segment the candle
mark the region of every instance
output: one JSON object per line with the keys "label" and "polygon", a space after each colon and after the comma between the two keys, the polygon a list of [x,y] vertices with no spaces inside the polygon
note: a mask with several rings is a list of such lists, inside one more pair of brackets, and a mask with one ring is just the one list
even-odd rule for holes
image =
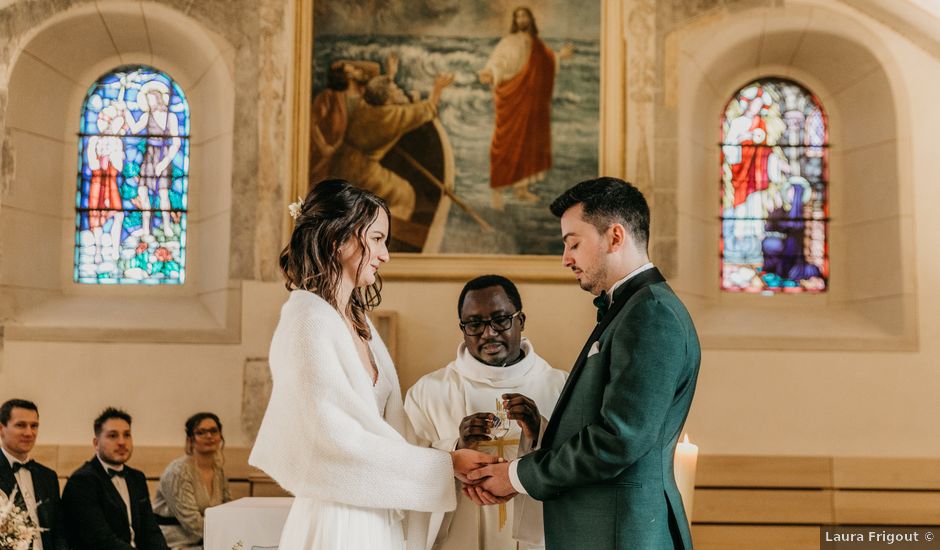
{"label": "candle", "polygon": [[684,439],[677,444],[674,459],[674,467],[676,482],[680,492],[688,521],[691,523],[696,469],[698,453],[698,447],[690,442],[687,434],[685,434]]}

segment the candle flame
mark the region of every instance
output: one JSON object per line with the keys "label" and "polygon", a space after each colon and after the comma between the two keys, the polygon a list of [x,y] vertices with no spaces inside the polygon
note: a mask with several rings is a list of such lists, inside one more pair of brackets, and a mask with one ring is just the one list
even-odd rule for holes
{"label": "candle flame", "polygon": [[684,436],[683,443],[689,444],[689,438],[687,432]]}

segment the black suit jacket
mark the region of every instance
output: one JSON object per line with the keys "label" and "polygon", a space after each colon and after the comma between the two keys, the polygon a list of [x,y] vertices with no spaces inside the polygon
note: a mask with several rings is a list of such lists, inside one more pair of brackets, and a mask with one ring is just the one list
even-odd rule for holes
{"label": "black suit jacket", "polygon": [[[28,467],[32,478],[33,488],[38,505],[37,511],[40,527],[47,530],[42,532],[41,538],[44,550],[68,550],[63,511],[60,498],[58,477],[55,471],[32,460]],[[12,468],[4,455],[0,454],[0,489],[9,495],[16,483]],[[21,502],[19,495],[16,501]]]}
{"label": "black suit jacket", "polygon": [[[65,511],[69,542],[73,550],[132,550],[130,531],[125,504],[119,493],[97,458],[93,457],[73,473],[66,483],[62,498]],[[124,465],[125,477],[130,498],[131,515],[137,550],[169,550],[154,517],[144,473]]]}

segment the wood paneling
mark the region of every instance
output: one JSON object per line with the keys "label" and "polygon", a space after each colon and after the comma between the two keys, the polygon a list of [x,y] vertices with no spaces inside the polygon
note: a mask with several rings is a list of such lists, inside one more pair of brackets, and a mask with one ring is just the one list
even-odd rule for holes
{"label": "wood paneling", "polygon": [[707,523],[803,524],[819,524],[833,522],[831,490],[759,490],[737,489],[697,489],[694,498],[693,521]]}
{"label": "wood paneling", "polygon": [[231,479],[248,479],[251,475],[261,473],[261,471],[248,465],[248,459],[251,448],[226,448],[224,451],[225,462],[224,467],[226,475]]}
{"label": "wood paneling", "polygon": [[704,456],[699,457],[693,515],[693,539],[698,550],[739,550],[756,548],[781,549],[818,549],[820,525],[920,526],[940,526],[940,460],[918,458],[814,457],[757,456]]}
{"label": "wood paneling", "polygon": [[[58,446],[36,445],[30,454],[30,458],[48,467],[55,469],[55,467],[58,463]],[[61,476],[61,472],[58,472]]]}
{"label": "wood paneling", "polygon": [[[238,447],[224,449],[225,460],[224,467],[233,499],[252,495],[252,484],[248,479],[254,477],[257,482],[266,483],[274,487],[262,490],[272,496],[281,496],[285,493],[272,481],[260,471],[248,465],[249,448]],[[59,476],[60,490],[64,488],[68,476],[85,462],[94,456],[94,450],[91,446],[77,445],[65,445],[61,446],[37,446],[31,454],[32,458],[56,471]],[[184,453],[183,449],[179,447],[140,446],[135,448],[129,465],[144,472],[147,478],[152,499],[155,493],[160,476],[170,462]]]}
{"label": "wood paneling", "polygon": [[[940,459],[701,455],[699,459],[693,515],[693,537],[697,550],[739,550],[761,548],[780,550],[818,549],[819,525],[940,525]],[[250,448],[225,448],[225,468],[233,498],[249,496],[290,496],[277,483],[247,463]],[[33,458],[58,471],[62,487],[68,475],[93,455],[92,446],[38,446],[33,453]],[[137,447],[129,464],[146,472],[153,497],[159,476],[169,462],[183,453],[181,447]]]}
{"label": "wood paneling", "polygon": [[940,491],[940,459],[916,458],[877,458],[855,457],[835,457],[833,461],[834,486],[838,488],[879,489],[913,489],[918,490],[931,489]]}
{"label": "wood paneling", "polygon": [[696,487],[782,487],[805,488],[830,487],[832,480],[832,459],[828,457],[739,456],[733,455],[703,455],[699,457],[696,477]]}
{"label": "wood paneling", "polygon": [[857,491],[837,491],[834,495],[835,522],[839,524],[889,525],[940,525],[940,492],[929,492]]}
{"label": "wood paneling", "polygon": [[91,444],[84,446],[71,446],[67,445],[59,446],[58,451],[58,461],[55,465],[47,464],[48,467],[54,468],[59,476],[65,477],[69,476],[84,463],[94,456],[95,451]]}
{"label": "wood paneling", "polygon": [[251,496],[251,484],[246,481],[230,481],[229,486],[230,494],[233,500]]}
{"label": "wood paneling", "polygon": [[819,527],[791,526],[750,526],[728,525],[693,525],[692,530],[695,550],[749,550],[762,549],[785,550],[819,550]]}
{"label": "wood paneling", "polygon": [[166,467],[170,462],[184,454],[182,448],[170,447],[136,447],[128,464],[128,465],[143,472],[148,479],[158,479],[162,474]]}
{"label": "wood paneling", "polygon": [[251,484],[251,496],[256,497],[287,497],[292,496],[291,494],[282,488],[276,483],[272,481],[263,481],[257,482],[253,481]]}

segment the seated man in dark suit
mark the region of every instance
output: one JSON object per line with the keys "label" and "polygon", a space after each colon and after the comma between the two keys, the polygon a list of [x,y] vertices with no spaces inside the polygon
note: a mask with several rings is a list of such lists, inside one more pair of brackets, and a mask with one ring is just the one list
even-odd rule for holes
{"label": "seated man in dark suit", "polygon": [[39,426],[38,408],[33,402],[19,399],[12,399],[0,405],[0,449],[3,455],[0,459],[0,490],[9,495],[17,488],[16,505],[26,510],[33,522],[43,529],[42,535],[33,541],[32,550],[67,550],[64,520],[59,493],[58,477],[55,471],[28,458],[35,445]]}
{"label": "seated man in dark suit", "polygon": [[65,508],[69,542],[74,550],[167,550],[167,546],[153,515],[146,479],[143,473],[126,465],[133,451],[130,415],[120,409],[108,408],[94,421],[94,444],[97,454],[73,473],[66,484],[62,499]]}

